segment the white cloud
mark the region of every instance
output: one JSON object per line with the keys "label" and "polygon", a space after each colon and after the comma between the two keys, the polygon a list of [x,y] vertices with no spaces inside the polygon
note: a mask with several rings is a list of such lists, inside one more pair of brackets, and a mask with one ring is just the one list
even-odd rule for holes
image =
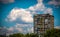
{"label": "white cloud", "polygon": [[45,14],[48,13],[51,15],[53,14],[53,12],[51,8],[47,8],[44,12]]}
{"label": "white cloud", "polygon": [[3,4],[13,3],[15,1],[13,0],[0,0],[0,2],[5,3]]}
{"label": "white cloud", "polygon": [[39,2],[37,4],[28,8],[28,10],[35,12],[36,11],[44,11],[45,9],[45,7],[42,1],[43,0],[36,0]]}
{"label": "white cloud", "polygon": [[44,1],[42,0],[36,0],[39,2],[37,3],[42,3]]}
{"label": "white cloud", "polygon": [[[21,24],[17,24],[13,27],[8,28],[8,30],[9,32],[13,32],[16,33],[14,31],[16,30],[20,33],[33,33],[33,26],[30,25],[32,24],[23,24],[25,25]],[[9,33],[9,35],[10,34],[12,33]]]}
{"label": "white cloud", "polygon": [[[33,32],[33,27],[32,29],[33,25],[29,24],[16,24],[15,26],[15,30],[16,28],[19,32],[23,32],[25,33],[28,32],[26,33],[31,32],[29,33]],[[25,31],[25,29],[26,29],[26,30]]]}
{"label": "white cloud", "polygon": [[[17,8],[16,8],[12,9],[12,10],[8,16],[7,15],[8,18],[4,20],[12,22],[11,21],[13,22],[17,20],[18,19],[20,19],[21,22],[21,20],[28,23],[30,22],[31,23],[33,22],[32,14],[28,11],[25,9]],[[18,32],[25,33],[32,32],[32,26],[33,28],[32,24],[20,24],[17,23],[14,27],[10,27],[8,30],[10,31],[8,32],[13,32],[16,33],[13,31],[17,30]],[[27,30],[24,29],[25,27],[26,29]],[[10,34],[12,33],[8,33]],[[29,29],[31,30],[28,30]]]}
{"label": "white cloud", "polygon": [[[21,19],[22,21],[24,21],[24,22],[33,22],[32,14],[38,14],[38,13],[41,13],[40,11],[43,11],[42,13],[45,14],[49,13],[50,14],[52,15],[52,13],[53,11],[52,11],[52,8],[48,8],[44,6],[43,2],[42,2],[43,0],[37,0],[39,2],[36,4],[37,5],[31,6],[29,8],[26,9],[22,9],[22,8],[13,8],[8,16],[8,18],[10,21],[15,21],[18,18]],[[37,12],[39,12],[37,13]],[[31,13],[33,13],[31,14]]]}
{"label": "white cloud", "polygon": [[[29,8],[26,9],[23,9],[23,8],[14,8],[11,10],[10,14],[7,16],[7,18],[5,19],[6,21],[13,22],[16,21],[17,19],[19,19],[19,21],[22,21],[27,23],[33,23],[33,17],[32,16],[33,16],[33,14],[38,14],[36,11],[38,11],[39,13],[41,13],[40,11],[43,11],[42,13],[44,14],[49,13],[49,14],[52,14],[52,9],[51,8],[48,8],[44,6],[43,2],[42,2],[43,0],[37,0],[39,2],[36,5],[32,6],[29,7]],[[30,32],[33,32],[33,25],[32,24],[20,24],[17,22],[17,24],[14,27],[11,28],[9,28],[10,31],[18,30],[19,32],[23,32],[24,34],[25,32],[27,33],[28,32],[30,33]],[[25,27],[26,29],[23,28]],[[32,13],[32,14],[31,14]],[[26,30],[27,29],[27,30]]]}
{"label": "white cloud", "polygon": [[54,5],[57,6],[55,5],[60,5],[60,1],[54,0],[50,1],[49,0],[48,4]]}
{"label": "white cloud", "polygon": [[33,20],[32,16],[30,12],[24,9],[16,8],[12,9],[12,10],[8,16],[9,21],[15,21],[19,18],[21,20],[25,22],[33,22]]}
{"label": "white cloud", "polygon": [[15,27],[29,27],[27,26],[31,27],[31,24],[16,24]]}
{"label": "white cloud", "polygon": [[9,31],[13,31],[14,29],[15,28],[11,27],[7,30]]}
{"label": "white cloud", "polygon": [[53,28],[60,29],[60,26],[56,26]]}
{"label": "white cloud", "polygon": [[[52,8],[48,8],[44,6],[43,1],[44,0],[36,0],[39,2],[37,4],[28,8],[28,10],[32,11],[32,14],[35,14],[41,13],[41,10],[43,14],[47,14],[48,13],[52,15],[53,11],[52,12]],[[38,12],[39,13],[37,13],[37,12]]]}
{"label": "white cloud", "polygon": [[4,27],[0,27],[0,35],[5,35],[7,33],[7,29],[4,25]]}
{"label": "white cloud", "polygon": [[34,33],[34,28],[32,27],[30,28],[28,28],[28,32],[30,33]]}

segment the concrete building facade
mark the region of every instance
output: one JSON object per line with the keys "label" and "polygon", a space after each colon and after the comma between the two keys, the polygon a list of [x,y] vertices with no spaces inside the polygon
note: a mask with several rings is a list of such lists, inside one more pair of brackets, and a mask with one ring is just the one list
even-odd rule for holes
{"label": "concrete building facade", "polygon": [[34,15],[34,33],[41,35],[45,35],[43,34],[46,33],[46,30],[49,30],[54,28],[54,16],[47,14],[38,14]]}

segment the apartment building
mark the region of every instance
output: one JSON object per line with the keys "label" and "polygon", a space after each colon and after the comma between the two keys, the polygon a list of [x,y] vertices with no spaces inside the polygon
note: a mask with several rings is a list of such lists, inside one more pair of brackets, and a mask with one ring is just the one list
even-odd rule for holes
{"label": "apartment building", "polygon": [[49,30],[54,28],[54,16],[53,16],[49,14],[35,14],[34,17],[34,33],[38,34],[40,37],[43,37],[40,35],[44,35],[45,32],[46,34],[46,30]]}

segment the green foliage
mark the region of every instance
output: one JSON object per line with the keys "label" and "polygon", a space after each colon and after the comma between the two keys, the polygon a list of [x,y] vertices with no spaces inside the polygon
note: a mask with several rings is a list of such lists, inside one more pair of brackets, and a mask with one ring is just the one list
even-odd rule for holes
{"label": "green foliage", "polygon": [[31,33],[30,36],[33,37],[38,37],[38,35],[37,34]]}
{"label": "green foliage", "polygon": [[33,33],[29,34],[26,34],[25,37],[38,37],[38,35]]}
{"label": "green foliage", "polygon": [[45,37],[60,37],[60,29],[51,29],[53,30],[48,30],[44,36]]}
{"label": "green foliage", "polygon": [[20,33],[15,34],[8,36],[10,37],[24,37],[24,35]]}
{"label": "green foliage", "polygon": [[15,34],[9,35],[9,37],[38,37],[38,35],[33,33],[29,34],[30,33],[24,34],[19,33]]}
{"label": "green foliage", "polygon": [[4,35],[0,35],[0,37],[7,37]]}

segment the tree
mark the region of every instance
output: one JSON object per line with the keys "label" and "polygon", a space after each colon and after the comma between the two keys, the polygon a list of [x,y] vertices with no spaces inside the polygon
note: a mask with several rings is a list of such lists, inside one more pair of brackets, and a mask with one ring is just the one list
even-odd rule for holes
{"label": "tree", "polygon": [[26,37],[38,37],[38,35],[33,33],[29,34],[28,32],[25,36]]}
{"label": "tree", "polygon": [[30,34],[28,33],[24,35],[26,36],[24,37],[30,37]]}
{"label": "tree", "polygon": [[13,34],[8,37],[24,37],[24,35],[20,33],[15,33],[17,34]]}
{"label": "tree", "polygon": [[45,33],[44,37],[60,37],[60,29],[51,29],[53,30],[49,30]]}
{"label": "tree", "polygon": [[29,34],[30,33],[25,34],[18,33],[14,34],[13,34],[8,37],[38,37],[38,35],[33,33]]}
{"label": "tree", "polygon": [[38,35],[37,34],[31,33],[30,36],[33,37],[38,37]]}
{"label": "tree", "polygon": [[6,37],[6,35],[0,35],[0,37]]}

